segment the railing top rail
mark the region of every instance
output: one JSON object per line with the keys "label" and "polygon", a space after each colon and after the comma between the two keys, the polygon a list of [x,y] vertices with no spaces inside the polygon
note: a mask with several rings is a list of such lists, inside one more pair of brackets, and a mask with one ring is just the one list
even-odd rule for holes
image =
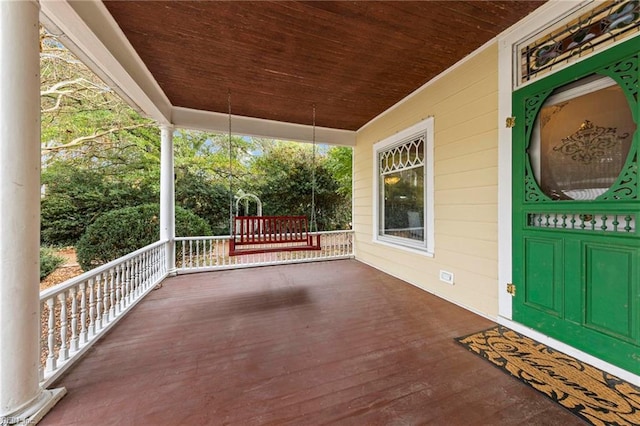
{"label": "railing top rail", "polygon": [[122,263],[132,259],[145,252],[161,246],[167,242],[167,240],[161,240],[154,243],[150,244],[124,256],[86,272],[63,283],[45,290],[40,293],[40,299],[41,301],[52,297],[70,288],[74,287],[82,282],[92,278]]}
{"label": "railing top rail", "polygon": [[[202,236],[180,237],[176,237],[174,241],[180,241],[213,240],[228,240],[232,237],[226,234],[225,236]],[[351,229],[347,230],[325,231],[309,232],[310,235],[325,235],[347,233],[351,233],[355,232]]]}
{"label": "railing top rail", "polygon": [[292,215],[290,216],[235,216],[235,220],[254,220],[258,221],[275,220],[288,220],[293,219],[298,220],[302,220],[306,221],[307,217],[303,215]]}

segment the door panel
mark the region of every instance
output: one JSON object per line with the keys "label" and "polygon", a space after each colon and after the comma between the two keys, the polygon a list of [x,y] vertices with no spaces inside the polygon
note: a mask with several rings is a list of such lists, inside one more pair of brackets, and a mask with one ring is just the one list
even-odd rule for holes
{"label": "door panel", "polygon": [[586,255],[585,316],[585,325],[593,329],[624,340],[633,341],[634,333],[633,311],[637,309],[634,295],[638,295],[637,286],[637,269],[638,249],[619,246],[615,247],[586,243],[585,248]]}
{"label": "door panel", "polygon": [[640,199],[638,195],[638,137],[637,124],[640,114],[638,86],[640,57],[636,40],[630,40],[521,88],[512,95],[516,125],[513,130],[513,278],[516,289],[512,307],[514,320],[636,374],[640,374],[640,233],[635,221],[640,220]]}
{"label": "door panel", "polygon": [[563,284],[563,240],[556,238],[525,238],[525,281],[531,285],[526,285],[525,303],[531,307],[558,316],[562,316],[563,304],[562,300]]}

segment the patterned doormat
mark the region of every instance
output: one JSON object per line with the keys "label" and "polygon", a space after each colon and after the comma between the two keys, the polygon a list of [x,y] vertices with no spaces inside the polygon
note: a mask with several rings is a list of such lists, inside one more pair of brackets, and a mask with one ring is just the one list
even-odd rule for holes
{"label": "patterned doormat", "polygon": [[486,330],[455,339],[469,350],[481,356],[518,379],[539,391],[580,417],[594,425],[640,425],[640,388],[533,340],[503,326],[497,326]]}

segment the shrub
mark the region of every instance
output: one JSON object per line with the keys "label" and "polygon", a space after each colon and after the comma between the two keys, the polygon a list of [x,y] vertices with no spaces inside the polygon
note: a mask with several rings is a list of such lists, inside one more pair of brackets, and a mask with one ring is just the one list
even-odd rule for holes
{"label": "shrub", "polygon": [[214,235],[229,235],[229,191],[224,185],[217,183],[213,183],[208,175],[204,173],[191,172],[187,170],[176,169],[175,194],[176,204],[191,211],[206,220],[211,227]]}
{"label": "shrub", "polygon": [[[159,204],[147,204],[139,206],[125,208],[111,211],[100,216],[89,226],[76,246],[78,262],[85,271],[123,256],[152,243],[158,241],[160,229],[159,224]],[[176,206],[176,236],[196,236],[211,235],[211,230],[206,221],[186,209]]]}
{"label": "shrub", "polygon": [[98,170],[88,170],[76,169],[70,163],[65,166],[61,163],[54,167],[50,167],[43,171],[42,182],[46,189],[45,194],[41,201],[41,240],[42,244],[67,246],[76,244],[89,225],[102,214],[113,210],[146,203],[157,202],[158,198],[157,194],[148,182],[122,182],[106,176]]}
{"label": "shrub", "polygon": [[55,249],[48,247],[40,247],[40,280],[44,279],[48,275],[56,269],[65,262],[64,258],[56,254]]}

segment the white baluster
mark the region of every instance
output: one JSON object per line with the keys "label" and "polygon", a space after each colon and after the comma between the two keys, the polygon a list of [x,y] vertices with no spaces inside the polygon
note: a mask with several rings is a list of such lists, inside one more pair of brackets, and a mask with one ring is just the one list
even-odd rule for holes
{"label": "white baluster", "polygon": [[149,284],[149,253],[145,253],[144,258],[143,256],[142,273],[142,291],[147,289]]}
{"label": "white baluster", "polygon": [[96,300],[95,321],[94,319],[95,324],[93,336],[102,328],[102,311],[103,309],[102,304],[103,300],[102,295],[102,274],[96,275],[96,284],[95,282],[96,289]]}
{"label": "white baluster", "polygon": [[189,268],[192,268],[193,266],[193,240],[189,240]]}
{"label": "white baluster", "polygon": [[197,269],[200,265],[200,240],[195,240],[195,246],[196,244],[195,251],[195,266]]}
{"label": "white baluster", "polygon": [[122,270],[123,266],[121,263],[120,265],[116,265],[113,269],[114,270],[111,283],[111,302],[110,317],[112,320],[119,314],[120,310],[120,304],[122,297],[121,289],[123,278]]}
{"label": "white baluster", "polygon": [[154,281],[154,268],[153,261],[154,251],[150,251],[148,258],[147,267],[148,268],[147,279],[150,286]]}
{"label": "white baluster", "polygon": [[149,268],[149,279],[150,283],[156,282],[155,281],[155,277],[156,273],[155,268],[155,258],[156,254],[155,250],[150,253]]}
{"label": "white baluster", "polygon": [[77,291],[75,287],[70,289],[71,305],[71,329],[70,350],[73,352],[77,351],[79,347],[78,326],[78,315],[79,317],[77,298]]}
{"label": "white baluster", "polygon": [[153,277],[152,281],[154,282],[157,280],[158,276],[158,254],[156,250],[153,251],[153,256],[152,271]]}
{"label": "white baluster", "polygon": [[349,247],[349,239],[350,241],[349,233],[345,233],[341,239],[341,246],[340,253],[344,255],[348,255],[352,253]]}
{"label": "white baluster", "polygon": [[124,266],[124,273],[125,271],[122,287],[122,298],[121,309],[123,310],[130,304],[131,298],[131,293],[133,289],[133,260],[129,260]]}
{"label": "white baluster", "polygon": [[162,247],[157,247],[156,249],[158,252],[158,259],[161,259],[160,260],[158,264],[158,279],[166,272],[167,268],[167,259],[166,254],[167,254],[166,250],[163,250]]}
{"label": "white baluster", "polygon": [[131,277],[128,290],[128,304],[132,303],[136,298],[137,291],[139,284],[138,282],[139,278],[139,265],[141,261],[143,255],[140,255],[135,258],[131,260],[131,266],[132,268]]}
{"label": "white baluster", "polygon": [[155,257],[156,253],[155,250],[150,253],[149,270],[149,279],[150,283],[156,282],[155,281],[155,273],[156,275],[155,268]]}
{"label": "white baluster", "polygon": [[149,272],[149,278],[148,278],[150,283],[155,282],[155,250],[154,250],[149,253],[149,260],[148,264]]}
{"label": "white baluster", "polygon": [[156,282],[157,276],[157,269],[156,265],[158,264],[158,254],[154,249],[151,253],[152,258],[151,263],[151,282]]}
{"label": "white baluster", "polygon": [[140,282],[140,292],[143,292],[147,287],[148,282],[147,278],[148,274],[148,253],[145,253],[142,259],[140,275],[141,275]]}
{"label": "white baluster", "polygon": [[164,250],[160,247],[157,248],[157,249],[161,259],[161,261],[158,269],[159,277],[161,276],[168,271],[167,267],[167,263],[166,250]]}
{"label": "white baluster", "polygon": [[119,283],[120,296],[118,305],[117,310],[120,314],[127,306],[128,293],[128,289],[130,274],[130,265],[129,261],[122,263],[119,269],[120,270],[118,283]]}
{"label": "white baluster", "polygon": [[141,255],[139,263],[138,276],[139,276],[138,283],[138,290],[137,295],[138,295],[144,290],[146,282],[146,268],[147,252],[146,252]]}
{"label": "white baluster", "polygon": [[128,289],[128,304],[132,303],[136,298],[137,293],[139,284],[139,265],[143,256],[142,254],[131,260],[131,267],[132,269],[130,281]]}
{"label": "white baluster", "polygon": [[123,286],[123,294],[124,302],[123,309],[130,304],[131,300],[131,293],[133,292],[134,284],[133,282],[134,278],[134,269],[135,259],[130,259],[126,264]]}
{"label": "white baluster", "polygon": [[141,260],[140,269],[140,279],[139,283],[140,286],[139,293],[141,293],[146,289],[147,285],[147,263],[148,253],[145,253],[142,258]]}
{"label": "white baluster", "polygon": [[219,257],[218,240],[212,238],[210,242],[211,244],[211,265],[209,266],[215,266],[219,265]]}
{"label": "white baluster", "polygon": [[[87,343],[88,339],[87,324],[87,308],[86,283],[82,282],[79,287],[81,300],[80,313],[80,345]],[[89,285],[91,285],[91,281],[89,281]]]}
{"label": "white baluster", "polygon": [[128,304],[132,303],[136,298],[137,292],[138,287],[139,271],[138,267],[143,256],[142,254],[131,260],[131,276],[129,285],[128,290]]}
{"label": "white baluster", "polygon": [[55,309],[55,297],[52,297],[46,300],[48,311],[47,338],[47,350],[46,371],[49,372],[56,370],[55,347],[56,340],[55,333],[55,324],[56,320]]}
{"label": "white baluster", "polygon": [[58,301],[60,304],[60,345],[58,358],[58,362],[62,362],[68,359],[67,330],[68,332],[67,313],[67,309],[66,292],[58,294]]}
{"label": "white baluster", "polygon": [[109,301],[111,300],[110,295],[110,282],[109,275],[112,279],[112,270],[103,275],[103,303],[102,310],[103,308],[102,317],[102,326],[105,327],[109,322]]}
{"label": "white baluster", "polygon": [[136,277],[137,271],[136,267],[142,255],[138,255],[138,256],[130,260],[130,268],[129,281],[127,287],[127,305],[131,304],[134,299],[135,301],[136,281]]}
{"label": "white baluster", "polygon": [[[107,281],[105,281],[105,306],[106,320],[105,324],[107,323],[115,317],[115,286],[116,288],[115,281],[117,277],[117,272],[113,268],[109,270],[109,276]],[[108,303],[108,309],[106,308]]]}

